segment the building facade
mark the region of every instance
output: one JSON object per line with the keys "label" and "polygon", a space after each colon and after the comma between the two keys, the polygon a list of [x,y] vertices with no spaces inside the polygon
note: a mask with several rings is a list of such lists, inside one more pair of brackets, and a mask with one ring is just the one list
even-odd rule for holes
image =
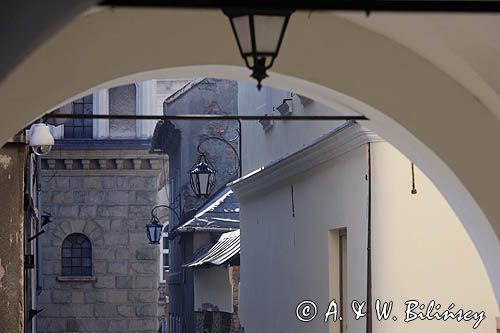
{"label": "building facade", "polygon": [[[195,269],[184,265],[193,260],[202,248],[209,247],[215,243],[222,233],[239,228],[239,222],[230,226],[223,225],[219,228],[206,228],[199,226],[181,231],[182,226],[192,220],[209,199],[196,197],[190,186],[189,171],[198,161],[201,153],[205,153],[211,164],[217,171],[212,195],[224,189],[227,183],[237,178],[239,173],[239,121],[205,120],[188,121],[176,120],[174,121],[162,121],[157,124],[152,144],[152,151],[168,155],[170,175],[169,184],[169,204],[177,214],[170,214],[169,232],[172,236],[169,245],[170,264],[168,277],[170,309],[170,322],[171,332],[203,332],[204,319],[199,319],[204,309],[195,307]],[[235,81],[220,80],[208,78],[197,78],[187,84],[165,100],[164,115],[195,114],[207,114],[232,115],[237,114],[237,85]],[[224,309],[223,327],[230,328],[233,309]],[[212,332],[227,332],[218,329]]]}
{"label": "building facade", "polygon": [[157,156],[149,156],[145,148],[134,150],[129,144],[128,149],[105,150],[93,146],[91,150],[56,149],[44,159],[43,174],[44,206],[51,214],[54,222],[47,226],[47,231],[42,240],[43,256],[43,283],[39,304],[44,310],[39,317],[39,332],[156,332],[158,328],[159,304],[159,248],[148,243],[145,233],[145,225],[149,220],[151,208],[155,205],[162,162]]}
{"label": "building facade", "polygon": [[[365,332],[370,325],[374,332],[495,332],[495,318],[498,314],[493,291],[479,256],[457,217],[437,189],[423,173],[391,145],[360,124],[331,122],[277,122],[265,130],[257,121],[243,123],[243,138],[252,137],[254,145],[244,150],[243,161],[244,174],[255,170],[252,175],[231,185],[241,202],[241,251],[240,320],[246,332]],[[328,110],[320,104],[289,92],[263,89],[259,94],[252,85],[241,83],[239,87],[239,113],[254,114],[266,109],[276,114],[283,103],[291,102],[289,110],[295,115],[328,114],[343,109]],[[406,301],[422,303],[424,315],[432,299],[441,305],[440,313],[449,308],[476,311],[476,319],[468,321],[446,320],[405,320]],[[351,307],[351,301],[368,302],[371,296],[372,321],[365,316],[356,319]],[[374,312],[377,300],[393,303],[393,310],[388,320],[378,320]],[[338,313],[343,319],[334,322],[332,315],[325,318],[332,300],[336,301]],[[317,311],[303,312],[299,305],[304,301],[315,302]],[[482,310],[486,318],[473,330]],[[307,312],[317,316],[306,317]]]}
{"label": "building facade", "polygon": [[[55,123],[52,131],[57,141],[52,151],[43,158],[42,169],[43,208],[51,214],[52,223],[47,226],[47,232],[40,237],[42,246],[42,275],[41,292],[37,299],[42,310],[38,318],[38,332],[156,332],[161,325],[165,325],[166,290],[160,286],[168,268],[168,250],[148,243],[144,227],[150,220],[152,207],[165,202],[166,182],[168,175],[168,161],[162,156],[149,154],[152,121],[104,119],[84,119],[74,118]],[[162,105],[158,103],[184,83],[180,81],[149,81],[112,88],[86,96],[60,108],[54,113],[129,115],[154,114],[162,111]],[[167,216],[161,211],[159,217],[164,224],[168,223]]]}

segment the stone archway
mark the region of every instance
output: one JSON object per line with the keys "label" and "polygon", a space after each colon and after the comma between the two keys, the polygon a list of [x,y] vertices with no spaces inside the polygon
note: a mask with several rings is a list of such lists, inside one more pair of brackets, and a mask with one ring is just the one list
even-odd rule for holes
{"label": "stone archway", "polygon": [[[310,17],[305,13],[296,13],[291,21],[283,48],[274,70],[284,75],[273,74],[266,84],[295,91],[328,105],[340,105],[367,115],[370,119],[367,125],[393,144],[425,172],[442,192],[461,220],[482,257],[498,299],[500,295],[499,237],[500,231],[499,178],[494,176],[500,163],[500,155],[496,154],[497,144],[500,140],[500,122],[493,104],[484,100],[442,70],[413,51],[390,39],[332,13],[315,13]],[[168,77],[205,76],[248,81],[248,71],[239,67],[241,63],[229,25],[221,12],[197,10],[104,9],[80,17],[56,34],[27,57],[0,86],[3,120],[0,126],[0,141],[4,141],[18,129],[42,114],[74,98],[99,88],[146,79]]]}

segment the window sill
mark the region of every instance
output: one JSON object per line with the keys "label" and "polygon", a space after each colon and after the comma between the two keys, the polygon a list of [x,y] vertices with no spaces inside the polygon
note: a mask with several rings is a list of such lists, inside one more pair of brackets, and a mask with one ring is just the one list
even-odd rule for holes
{"label": "window sill", "polygon": [[97,277],[93,276],[58,276],[57,279],[58,282],[93,282],[97,281]]}

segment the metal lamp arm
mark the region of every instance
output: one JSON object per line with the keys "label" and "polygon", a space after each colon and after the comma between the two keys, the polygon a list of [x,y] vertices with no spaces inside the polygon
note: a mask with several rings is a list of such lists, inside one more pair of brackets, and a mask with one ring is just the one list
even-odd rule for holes
{"label": "metal lamp arm", "polygon": [[166,208],[173,212],[176,217],[180,223],[181,221],[181,219],[178,213],[171,207],[167,205],[156,205],[151,211],[151,216],[153,217],[157,217],[155,211],[159,208]]}
{"label": "metal lamp arm", "polygon": [[[238,176],[241,176],[242,172],[242,166],[241,155],[236,149],[230,142],[236,140],[236,138],[233,140],[228,140],[218,137],[214,136],[211,136],[201,139],[197,147],[197,150],[199,154],[204,154],[204,153],[201,149],[201,145],[207,141],[213,139],[222,142],[228,146],[229,146],[235,155],[235,159],[238,165]],[[238,139],[240,147],[241,147],[241,132],[242,131],[238,130]]]}

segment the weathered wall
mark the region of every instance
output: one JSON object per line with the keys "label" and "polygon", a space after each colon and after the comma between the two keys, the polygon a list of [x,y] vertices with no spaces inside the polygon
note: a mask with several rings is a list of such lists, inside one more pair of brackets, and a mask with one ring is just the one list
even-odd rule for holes
{"label": "weathered wall", "polygon": [[[170,185],[171,192],[170,199],[170,205],[176,209],[186,211],[201,206],[207,199],[197,198],[190,188],[188,172],[197,161],[199,155],[197,151],[198,143],[204,138],[210,136],[220,137],[231,140],[238,137],[238,121],[174,121],[175,127],[181,131],[181,138],[177,153],[169,155]],[[233,81],[203,78],[195,80],[168,98],[164,106],[164,113],[168,115],[173,114],[237,114],[237,82]],[[196,247],[192,235],[186,234],[170,242],[170,270],[169,274],[170,312],[174,315],[182,315],[188,332],[194,332],[194,315],[193,274],[192,270],[183,268],[183,264],[192,260],[193,251]],[[237,176],[238,170],[238,162],[230,147],[220,141],[211,139],[202,145],[201,150],[206,151],[209,159],[217,170],[215,192]],[[172,222],[170,228],[174,228],[179,222],[170,215]],[[233,144],[237,150],[237,140]]]}
{"label": "weathered wall", "polygon": [[[109,115],[136,115],[136,104],[137,96],[135,83],[122,86],[110,88],[108,92],[109,96]],[[123,120],[111,119],[109,122],[109,134],[110,138],[136,138],[136,120]]]}
{"label": "weathered wall", "polygon": [[[158,311],[159,255],[157,246],[149,245],[144,226],[149,223],[150,212],[156,201],[158,175],[162,164],[157,160],[159,156],[152,156],[142,151],[127,150],[113,151],[72,151],[55,151],[45,159],[43,175],[44,209],[52,213],[53,222],[47,226],[47,233],[43,235],[43,289],[39,301],[44,310],[40,315],[39,332],[156,332],[158,325]],[[66,236],[75,232],[86,234],[92,243],[93,274],[91,281],[61,281],[61,245]]]}
{"label": "weathered wall", "polygon": [[[189,176],[188,172],[197,161],[199,156],[197,149],[198,143],[204,138],[211,136],[220,137],[227,140],[238,138],[238,121],[226,121],[216,120],[214,121],[174,121],[175,127],[181,131],[181,141],[179,147],[179,161],[174,161],[171,157],[171,162],[178,164],[171,168],[173,175],[177,172],[178,177],[175,181],[179,184],[183,210],[187,210],[199,207],[207,199],[195,197],[189,185]],[[229,115],[238,113],[238,83],[234,81],[205,78],[195,80],[192,84],[185,87],[167,99],[165,104],[164,113],[168,115],[185,114],[212,114]],[[230,180],[236,178],[238,170],[237,165],[237,160],[230,147],[218,140],[208,140],[200,147],[202,151],[207,153],[208,159],[217,170],[214,192],[224,186]],[[238,145],[237,140],[231,143],[237,149]]]}
{"label": "weathered wall", "polygon": [[201,311],[205,310],[212,311],[220,311],[230,313],[233,311],[232,296],[232,288],[229,267],[223,267],[216,266],[212,267],[194,269],[194,303],[195,311]]}
{"label": "weathered wall", "polygon": [[[241,333],[241,328],[238,315],[239,301],[240,266],[230,266],[228,267],[216,267],[219,271],[224,270],[223,274],[229,274],[230,286],[230,296],[232,304],[230,309],[217,309],[214,307],[203,307],[203,311],[199,309],[195,312],[196,325],[194,333],[203,333],[208,331],[214,333]],[[227,278],[223,276],[218,276],[219,281],[213,281],[215,285],[220,284]],[[196,269],[195,274],[195,288],[196,286],[196,273],[201,271],[204,269]],[[209,293],[213,292],[217,292],[217,290],[213,290],[205,289],[204,291]],[[208,271],[215,267],[209,267],[207,270]],[[209,286],[205,286],[205,288],[210,288]],[[195,298],[197,296],[195,291]]]}
{"label": "weathered wall", "polygon": [[240,285],[240,266],[231,266],[230,269],[231,279],[233,287],[233,291],[232,295],[233,301],[233,311],[231,321],[231,333],[238,333],[241,331],[241,327],[239,317],[239,303],[240,295],[239,291]]}
{"label": "weathered wall", "polygon": [[9,143],[0,149],[0,192],[2,196],[0,207],[2,214],[0,240],[0,331],[7,333],[22,333],[24,324],[23,307],[23,257],[24,253],[23,248],[24,175],[24,171],[27,153],[27,145]]}

